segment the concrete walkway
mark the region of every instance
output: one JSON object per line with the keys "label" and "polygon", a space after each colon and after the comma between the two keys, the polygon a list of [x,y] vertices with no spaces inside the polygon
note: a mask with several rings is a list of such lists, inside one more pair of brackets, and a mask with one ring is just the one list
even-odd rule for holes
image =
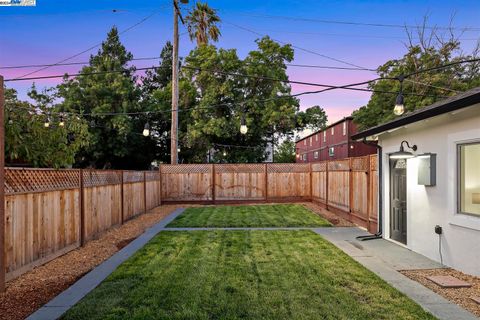
{"label": "concrete walkway", "polygon": [[357,236],[366,235],[368,234],[361,229],[354,227],[349,228],[317,228],[312,230],[332,243],[365,267],[373,272],[392,286],[409,297],[438,318],[447,320],[454,319],[458,320],[477,319],[476,316],[439,295],[429,289],[398,272],[398,270],[430,269],[443,267],[442,265],[410,250],[384,239],[379,239],[367,241],[360,241],[356,239]]}
{"label": "concrete walkway", "polygon": [[31,320],[48,320],[57,319],[96,287],[122,263],[140,249],[157,234],[162,231],[174,232],[179,231],[242,230],[312,230],[326,239],[357,261],[403,293],[440,319],[455,319],[460,320],[477,319],[474,315],[452,303],[416,282],[402,275],[397,270],[442,268],[441,265],[423,256],[383,239],[362,242],[355,239],[358,235],[368,235],[364,230],[354,227],[348,228],[344,227],[306,228],[302,227],[250,228],[167,228],[165,227],[186,209],[178,209],[155,225],[110,258],[91,271],[66,290],[27,318]]}

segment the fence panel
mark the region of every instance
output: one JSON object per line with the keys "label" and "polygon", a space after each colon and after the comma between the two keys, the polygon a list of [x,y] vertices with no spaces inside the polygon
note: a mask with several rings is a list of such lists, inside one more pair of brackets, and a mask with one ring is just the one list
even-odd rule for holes
{"label": "fence panel", "polygon": [[265,166],[264,164],[219,164],[214,166],[215,178],[215,199],[220,201],[225,200],[265,200],[266,193],[265,192],[266,177]]}
{"label": "fence panel", "polygon": [[121,171],[95,170],[84,170],[83,175],[84,187],[83,191],[84,203],[84,228],[85,241],[92,239],[113,226],[122,223],[121,190]]}
{"label": "fence panel", "polygon": [[5,252],[7,279],[13,278],[37,265],[50,260],[78,246],[80,237],[80,209],[78,205],[80,195],[78,170],[39,170],[33,169],[5,168],[5,189],[6,193],[5,204],[6,223],[5,228]]}
{"label": "fence panel", "polygon": [[161,204],[160,189],[160,173],[158,172],[153,172],[149,171],[151,172],[146,172],[146,184],[145,188],[147,193],[146,194],[146,202],[147,210],[153,209]]}
{"label": "fence panel", "polygon": [[307,200],[311,198],[310,179],[310,164],[302,164],[267,164],[267,171],[268,177],[267,186],[268,200]]}
{"label": "fence panel", "polygon": [[328,205],[346,212],[350,212],[350,194],[349,190],[350,178],[350,161],[348,160],[344,160],[328,161]]}
{"label": "fence panel", "polygon": [[369,194],[368,190],[369,184],[369,157],[359,157],[351,159],[351,187],[350,185],[351,199],[350,209],[354,220],[359,224],[363,226],[368,226],[368,209]]}
{"label": "fence panel", "polygon": [[321,162],[319,163],[312,163],[311,167],[312,173],[312,199],[321,203],[326,204],[327,198],[327,162]]}
{"label": "fence panel", "polygon": [[125,221],[130,219],[139,214],[145,212],[145,199],[144,172],[140,171],[123,171],[123,189],[124,187],[123,196],[124,218]]}
{"label": "fence panel", "polygon": [[208,164],[186,164],[182,165],[161,165],[161,173],[162,193],[161,195],[162,201],[183,201],[187,202],[192,201],[209,201],[213,200],[212,193],[213,186],[212,181],[212,165]]}

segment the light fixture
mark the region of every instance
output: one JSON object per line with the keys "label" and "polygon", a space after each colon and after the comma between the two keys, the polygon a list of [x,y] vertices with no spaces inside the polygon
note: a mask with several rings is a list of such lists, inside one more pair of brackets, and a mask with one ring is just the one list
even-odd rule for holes
{"label": "light fixture", "polygon": [[47,118],[44,123],[44,127],[47,128],[51,127],[50,126],[50,123],[48,118]]}
{"label": "light fixture", "polygon": [[59,127],[60,125],[60,127],[64,127],[65,125],[65,123],[63,117],[60,117]]}
{"label": "light fixture", "polygon": [[400,82],[400,89],[398,95],[397,95],[395,104],[394,109],[393,111],[395,115],[399,116],[403,114],[405,111],[404,103],[403,90],[403,84],[404,76],[402,75],[398,77],[398,79]]}
{"label": "light fixture", "polygon": [[177,152],[180,152],[182,150],[179,148],[177,148]]}
{"label": "light fixture", "polygon": [[225,157],[227,155],[226,151],[223,151],[223,156]]}
{"label": "light fixture", "polygon": [[395,152],[389,155],[390,159],[406,159],[413,158],[414,156],[414,154],[410,152],[404,150],[403,144],[405,143],[409,149],[415,151],[417,150],[417,146],[415,145],[410,146],[408,142],[404,140],[404,141],[401,142],[400,149],[398,152]]}
{"label": "light fixture", "polygon": [[243,114],[241,120],[240,133],[244,135],[248,132],[248,128],[246,124],[245,114],[244,116]]}
{"label": "light fixture", "polygon": [[144,127],[143,132],[143,136],[148,137],[150,134],[150,126],[148,122],[147,122]]}

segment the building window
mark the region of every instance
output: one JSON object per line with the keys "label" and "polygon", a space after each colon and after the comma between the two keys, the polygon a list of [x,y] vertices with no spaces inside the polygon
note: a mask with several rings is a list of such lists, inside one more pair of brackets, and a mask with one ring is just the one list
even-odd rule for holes
{"label": "building window", "polygon": [[302,160],[305,161],[307,160],[307,154],[303,154],[302,156]]}
{"label": "building window", "polygon": [[313,138],[311,135],[310,140],[310,146],[312,146]]}
{"label": "building window", "polygon": [[316,134],[315,137],[315,141],[318,142],[318,134]]}
{"label": "building window", "polygon": [[334,156],[334,147],[330,147],[329,150],[329,156],[332,157]]}
{"label": "building window", "polygon": [[331,130],[331,135],[334,135],[334,127],[332,127]]}
{"label": "building window", "polygon": [[343,135],[345,136],[346,135],[346,131],[347,125],[346,121],[344,122],[343,123]]}
{"label": "building window", "polygon": [[323,131],[323,142],[326,142],[326,131],[327,130]]}
{"label": "building window", "polygon": [[304,143],[305,147],[307,144],[307,140],[305,138]]}
{"label": "building window", "polygon": [[314,159],[318,159],[319,153],[320,152],[316,151],[314,153]]}
{"label": "building window", "polygon": [[478,165],[478,159],[480,159],[480,142],[472,143],[458,145],[457,150],[458,168],[458,212],[468,214],[476,215],[480,216],[480,168]]}

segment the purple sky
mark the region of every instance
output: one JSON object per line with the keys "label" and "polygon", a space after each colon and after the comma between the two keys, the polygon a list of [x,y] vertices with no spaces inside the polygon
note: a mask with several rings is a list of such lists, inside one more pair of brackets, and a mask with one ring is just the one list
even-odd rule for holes
{"label": "purple sky", "polygon": [[[331,1],[327,2],[308,0],[296,1],[266,0],[222,1],[207,1],[213,7],[219,9],[219,15],[224,21],[221,27],[222,37],[218,45],[225,48],[236,48],[240,57],[256,47],[254,41],[259,36],[231,25],[235,24],[312,51],[346,61],[363,67],[374,68],[388,60],[400,57],[405,53],[405,31],[401,28],[364,26],[307,21],[292,18],[403,25],[417,25],[426,13],[430,16],[429,25],[447,26],[452,14],[456,14],[454,26],[479,28],[480,1],[414,1],[402,0],[385,2],[380,0],[346,1]],[[122,31],[155,11],[160,11],[155,16],[123,35],[122,41],[135,57],[157,57],[166,40],[172,39],[172,10],[169,1],[86,0],[70,1],[37,0],[37,6],[29,8],[0,7],[2,26],[0,33],[0,66],[31,64],[54,63],[101,42],[112,25],[117,25]],[[364,92],[337,90],[331,92],[301,97],[301,108],[318,105],[326,109],[331,122],[349,114],[367,102],[370,95]],[[288,72],[291,80],[295,80],[337,85],[372,79],[376,74],[366,71],[332,70],[289,67]],[[346,67],[347,65],[310,53],[295,50],[295,63]],[[467,52],[474,46],[479,30],[465,32],[461,37],[463,49]],[[80,67],[56,67],[34,74],[38,76],[77,72]],[[24,81],[6,84],[17,89],[23,99],[32,81]],[[6,78],[17,77],[36,69],[0,70]],[[181,39],[181,55],[186,56],[193,45],[185,34]],[[37,87],[54,86],[59,80],[36,80]],[[316,89],[310,86],[293,85],[293,93]],[[69,62],[86,61],[94,50],[74,59]],[[151,66],[153,61],[136,61],[138,67]],[[121,9],[116,14],[111,9]],[[181,32],[187,31],[182,25]]]}

